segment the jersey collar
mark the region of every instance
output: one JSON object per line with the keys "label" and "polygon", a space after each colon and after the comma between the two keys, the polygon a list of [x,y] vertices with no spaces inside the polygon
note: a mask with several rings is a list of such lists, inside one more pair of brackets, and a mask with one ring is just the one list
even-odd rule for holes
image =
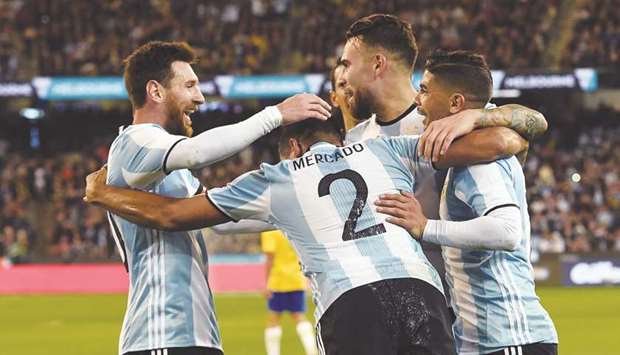
{"label": "jersey collar", "polygon": [[408,109],[396,118],[390,121],[385,122],[381,121],[376,117],[375,116],[375,121],[378,125],[383,126],[388,126],[397,123],[408,115],[417,107],[415,102],[411,104],[411,105]]}

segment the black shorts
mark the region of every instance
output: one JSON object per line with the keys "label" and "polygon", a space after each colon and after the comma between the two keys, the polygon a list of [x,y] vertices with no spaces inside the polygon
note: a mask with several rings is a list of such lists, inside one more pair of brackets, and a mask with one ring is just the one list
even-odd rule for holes
{"label": "black shorts", "polygon": [[410,278],[402,278],[379,281],[355,288],[344,293],[328,308],[319,321],[317,327],[317,340],[321,354],[332,355],[432,355],[452,355],[456,354],[450,319],[445,299],[441,292],[431,285],[423,281]]}
{"label": "black shorts", "polygon": [[176,348],[158,349],[148,350],[133,352],[128,352],[123,355],[223,355],[222,351],[218,349],[203,347],[174,347]]}
{"label": "black shorts", "polygon": [[511,346],[499,351],[491,353],[485,355],[558,355],[558,348],[557,344],[543,343],[535,343],[531,344],[516,346]]}

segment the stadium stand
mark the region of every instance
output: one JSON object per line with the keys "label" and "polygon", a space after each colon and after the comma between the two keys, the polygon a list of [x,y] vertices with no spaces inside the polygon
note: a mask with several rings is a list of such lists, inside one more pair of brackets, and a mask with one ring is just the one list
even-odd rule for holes
{"label": "stadium stand", "polygon": [[[491,67],[495,69],[538,67],[544,64],[543,50],[555,41],[553,27],[556,22],[560,0],[519,2],[462,0],[458,1],[402,0],[375,1],[359,0],[306,1],[293,5],[290,0],[206,2],[197,0],[177,2],[163,0],[153,1],[93,1],[76,3],[69,0],[39,1],[11,0],[0,2],[0,80],[28,79],[35,75],[115,75],[119,73],[123,58],[135,47],[151,39],[170,40],[188,40],[202,57],[197,69],[202,75],[219,74],[253,74],[287,72],[326,72],[335,63],[346,29],[354,19],[371,12],[391,12],[413,23],[421,53],[418,63],[423,63],[426,53],[435,47],[476,50],[485,54]],[[612,66],[618,64],[620,35],[619,11],[613,0],[584,2],[576,12],[578,17],[572,33],[567,55],[562,56],[563,66]]]}

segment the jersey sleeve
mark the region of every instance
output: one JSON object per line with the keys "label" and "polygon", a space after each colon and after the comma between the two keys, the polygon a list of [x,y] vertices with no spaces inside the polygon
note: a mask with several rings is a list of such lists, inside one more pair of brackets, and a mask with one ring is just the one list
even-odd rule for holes
{"label": "jersey sleeve", "polygon": [[475,165],[461,168],[454,168],[453,175],[454,192],[456,197],[471,208],[474,213],[479,216],[483,216],[495,209],[507,206],[519,206],[509,166],[501,163],[505,160],[500,160],[491,163]]}
{"label": "jersey sleeve", "polygon": [[387,144],[394,153],[398,155],[401,160],[410,170],[416,179],[416,181],[420,181],[432,176],[437,172],[430,161],[421,156],[418,156],[418,149],[419,135],[402,135],[404,136],[384,137],[380,139],[385,139]]}
{"label": "jersey sleeve", "polygon": [[164,164],[167,157],[172,148],[187,137],[170,134],[160,127],[152,125],[141,127],[132,127],[128,128],[121,145],[115,147],[115,165],[127,186],[139,189],[147,189],[151,188],[158,183],[167,175],[163,168]]}
{"label": "jersey sleeve", "polygon": [[261,248],[264,253],[275,253],[277,246],[277,238],[279,231],[267,231],[269,232],[264,232],[260,234],[261,242]]}
{"label": "jersey sleeve", "polygon": [[271,201],[269,181],[265,174],[264,170],[260,169],[243,174],[225,187],[212,189],[207,192],[206,196],[221,212],[235,221],[243,219],[254,219],[268,222],[271,214]]}

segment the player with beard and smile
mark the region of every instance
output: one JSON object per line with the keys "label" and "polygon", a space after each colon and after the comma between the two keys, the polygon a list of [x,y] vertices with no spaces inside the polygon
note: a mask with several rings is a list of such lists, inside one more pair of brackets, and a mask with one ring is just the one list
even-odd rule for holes
{"label": "player with beard and smile", "polygon": [[[477,128],[489,128],[477,130],[462,138],[474,147],[481,157],[494,155],[499,157],[507,155],[510,147],[521,144],[524,152],[529,144],[518,135],[530,140],[546,130],[546,122],[543,115],[534,110],[518,105],[507,105],[497,108],[491,105],[485,108],[464,110],[446,120],[440,120],[430,124],[421,113],[415,103],[417,91],[411,83],[418,50],[411,25],[395,16],[386,14],[373,14],[359,19],[351,25],[346,35],[346,41],[340,61],[344,69],[339,79],[348,97],[347,101],[354,118],[371,117],[346,132],[345,144],[349,144],[382,136],[421,135],[429,124],[431,128],[438,125],[445,126],[442,130],[430,130],[440,134],[430,136],[424,135],[420,141],[420,151],[428,158],[439,159],[440,152],[444,152],[450,142],[443,133],[459,122],[477,121]],[[435,176],[417,184],[415,194],[422,206],[425,215],[431,218],[439,218],[439,194],[445,178],[445,172],[438,172]],[[446,290],[444,263],[439,246],[423,242],[422,246],[428,259],[439,272]],[[529,130],[524,120],[526,116],[535,119]],[[443,148],[434,150],[435,144]]]}
{"label": "player with beard and smile", "polygon": [[[133,124],[123,129],[111,145],[108,161],[107,182],[112,185],[160,193],[167,196],[186,197],[202,192],[202,186],[188,169],[197,169],[234,154],[277,127],[300,121],[310,117],[325,120],[330,116],[330,106],[317,96],[309,94],[294,95],[275,106],[268,107],[251,117],[237,124],[215,128],[193,137],[192,121],[190,116],[205,100],[200,90],[198,78],[191,67],[196,58],[190,46],[185,43],[169,42],[150,42],[136,49],[125,61],[124,81],[133,107]],[[130,280],[128,303],[119,343],[119,354],[217,355],[222,354],[222,345],[207,277],[208,261],[206,246],[200,230],[173,233],[139,226],[114,214],[108,214],[111,229]]]}

